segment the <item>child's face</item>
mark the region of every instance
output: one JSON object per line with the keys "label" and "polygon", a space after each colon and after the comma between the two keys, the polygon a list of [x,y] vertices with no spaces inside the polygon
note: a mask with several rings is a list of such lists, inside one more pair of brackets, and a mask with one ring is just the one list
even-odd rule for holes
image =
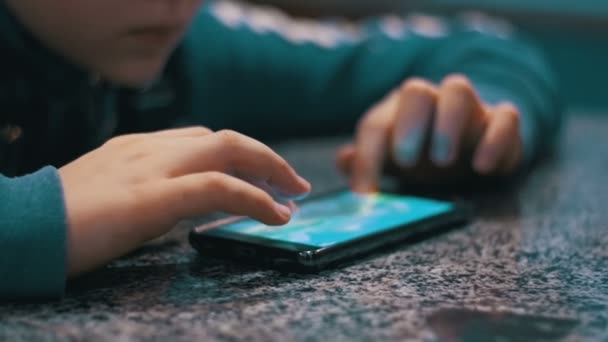
{"label": "child's face", "polygon": [[46,45],[73,62],[108,80],[132,86],[140,86],[154,79],[162,70],[168,58],[183,35],[203,0],[5,0],[22,23]]}

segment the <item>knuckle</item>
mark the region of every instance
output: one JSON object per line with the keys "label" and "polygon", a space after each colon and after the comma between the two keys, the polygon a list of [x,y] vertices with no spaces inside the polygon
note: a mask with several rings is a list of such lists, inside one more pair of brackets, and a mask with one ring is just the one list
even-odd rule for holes
{"label": "knuckle", "polygon": [[502,102],[496,107],[500,111],[500,115],[503,115],[505,119],[508,122],[509,126],[519,126],[521,118],[521,114],[517,107],[513,104],[509,102]]}
{"label": "knuckle", "polygon": [[451,74],[445,77],[442,82],[442,87],[445,87],[455,91],[473,93],[473,86],[470,80],[464,74]]}
{"label": "knuckle", "polygon": [[210,129],[206,127],[199,125],[195,126],[194,125],[191,129],[197,133],[202,134],[200,135],[207,134],[214,132]]}
{"label": "knuckle", "polygon": [[426,96],[434,96],[435,90],[435,86],[427,80],[420,78],[411,78],[405,81],[404,81],[401,87],[401,95]]}
{"label": "knuckle", "polygon": [[226,183],[226,179],[225,175],[220,172],[209,172],[205,173],[205,187],[208,191],[212,193],[217,192],[225,192],[229,190],[228,184]]}
{"label": "knuckle", "polygon": [[238,145],[242,137],[240,134],[232,130],[222,130],[215,133],[215,134],[220,141],[221,141],[222,145],[229,146],[233,146]]}

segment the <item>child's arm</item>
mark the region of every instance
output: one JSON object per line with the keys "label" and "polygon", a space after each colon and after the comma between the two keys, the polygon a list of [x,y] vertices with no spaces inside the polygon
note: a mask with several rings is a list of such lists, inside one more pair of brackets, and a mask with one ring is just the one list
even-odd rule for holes
{"label": "child's arm", "polygon": [[434,18],[419,16],[382,18],[351,27],[334,24],[319,24],[312,21],[295,21],[275,11],[263,11],[227,2],[216,2],[206,7],[195,22],[183,50],[193,88],[194,97],[193,112],[206,116],[203,120],[219,126],[229,126],[245,132],[266,136],[307,134],[349,129],[366,110],[410,77],[421,77],[438,85],[447,74],[465,74],[487,106],[509,101],[521,115],[520,133],[523,141],[525,160],[531,161],[554,140],[562,120],[562,107],[558,98],[557,81],[538,51],[508,25],[479,16],[449,22]]}
{"label": "child's arm", "polygon": [[18,178],[7,178],[0,175],[0,238],[0,297],[8,298],[57,296],[62,293],[66,277],[66,220],[61,183],[56,169],[48,167],[33,174]]}
{"label": "child's arm", "polygon": [[0,177],[0,256],[0,298],[41,297],[56,296],[61,294],[67,276],[74,276],[102,265],[167,232],[181,219],[203,216],[215,212],[222,212],[251,217],[267,224],[285,224],[292,214],[288,206],[275,202],[270,191],[284,198],[301,195],[310,191],[310,184],[299,176],[285,160],[261,143],[238,133],[229,131],[213,132],[203,127],[193,127],[117,137],[95,150],[56,170],[50,167],[28,176],[12,179]]}

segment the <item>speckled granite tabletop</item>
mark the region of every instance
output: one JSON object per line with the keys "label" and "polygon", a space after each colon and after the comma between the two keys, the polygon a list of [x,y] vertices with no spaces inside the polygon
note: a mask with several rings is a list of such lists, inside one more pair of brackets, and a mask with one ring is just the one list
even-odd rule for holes
{"label": "speckled granite tabletop", "polygon": [[[477,205],[477,215],[471,224],[443,235],[371,256],[348,266],[314,275],[286,274],[214,260],[200,260],[185,240],[192,223],[184,223],[169,235],[99,271],[71,283],[65,298],[56,302],[0,304],[0,340],[97,340],[106,341],[155,340],[187,341],[236,340],[266,341],[417,340],[423,341],[444,340],[489,341],[608,340],[608,186],[605,176],[608,169],[608,117],[581,116],[572,118],[558,153],[518,184],[488,192],[477,191],[457,194]],[[302,173],[310,178],[318,192],[341,183],[333,168],[334,139],[283,144],[278,148]]]}

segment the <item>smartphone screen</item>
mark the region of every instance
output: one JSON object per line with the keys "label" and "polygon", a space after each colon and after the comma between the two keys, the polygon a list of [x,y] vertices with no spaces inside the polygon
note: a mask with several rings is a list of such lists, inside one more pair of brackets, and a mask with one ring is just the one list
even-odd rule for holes
{"label": "smartphone screen", "polygon": [[387,194],[379,194],[363,195],[348,191],[337,192],[337,193],[304,202],[300,205],[288,224],[281,226],[269,226],[250,219],[245,219],[224,225],[216,229],[206,231],[204,235],[221,236],[230,236],[239,235],[257,238],[274,240],[278,242],[299,244],[319,248],[323,248],[379,233],[448,212],[454,209],[452,203],[420,198]]}

